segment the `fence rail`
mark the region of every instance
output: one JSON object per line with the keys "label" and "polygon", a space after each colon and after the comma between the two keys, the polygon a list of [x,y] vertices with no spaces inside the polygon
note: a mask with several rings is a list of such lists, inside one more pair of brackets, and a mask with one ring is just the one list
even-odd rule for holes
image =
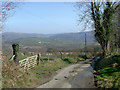
{"label": "fence rail", "polygon": [[30,69],[34,67],[36,64],[37,66],[37,59],[38,55],[34,55],[34,56],[29,57],[25,59],[19,61],[19,63],[20,67],[26,69]]}

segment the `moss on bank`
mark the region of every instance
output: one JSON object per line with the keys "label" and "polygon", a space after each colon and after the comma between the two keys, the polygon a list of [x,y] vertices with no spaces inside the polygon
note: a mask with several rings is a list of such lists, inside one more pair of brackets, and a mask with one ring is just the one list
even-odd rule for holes
{"label": "moss on bank", "polygon": [[95,71],[96,69],[95,78],[95,83],[98,88],[119,88],[120,90],[120,54],[110,54],[106,56],[100,60],[95,63]]}

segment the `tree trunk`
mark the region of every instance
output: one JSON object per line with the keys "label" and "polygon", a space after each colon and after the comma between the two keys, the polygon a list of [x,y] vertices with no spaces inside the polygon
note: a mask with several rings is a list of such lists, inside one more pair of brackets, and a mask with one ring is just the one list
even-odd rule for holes
{"label": "tree trunk", "polygon": [[105,45],[102,45],[103,55],[104,56],[110,53],[111,49],[110,51],[110,41],[107,41],[109,42]]}
{"label": "tree trunk", "polygon": [[107,53],[110,53],[111,49],[110,51],[111,47],[110,49],[110,41],[108,41],[107,45],[106,49],[107,47]]}

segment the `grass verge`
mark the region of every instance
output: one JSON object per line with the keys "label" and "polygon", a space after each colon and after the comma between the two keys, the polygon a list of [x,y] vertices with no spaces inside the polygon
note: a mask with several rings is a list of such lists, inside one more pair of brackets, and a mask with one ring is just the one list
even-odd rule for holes
{"label": "grass verge", "polygon": [[96,71],[95,76],[95,83],[98,88],[119,88],[120,90],[120,54],[110,54],[106,56],[100,60],[95,63],[95,67],[94,67]]}

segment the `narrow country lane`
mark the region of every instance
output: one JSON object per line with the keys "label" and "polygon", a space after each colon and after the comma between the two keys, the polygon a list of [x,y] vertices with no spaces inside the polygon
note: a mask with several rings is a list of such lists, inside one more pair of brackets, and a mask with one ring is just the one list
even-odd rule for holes
{"label": "narrow country lane", "polygon": [[[55,76],[54,76],[52,80],[36,88],[93,88],[94,86],[94,77],[92,71],[93,73],[93,70],[89,62],[91,62],[91,59],[87,59],[87,60],[77,64],[74,64],[70,66],[66,67],[62,69],[57,72],[58,74]],[[88,64],[85,64],[86,63]]]}

